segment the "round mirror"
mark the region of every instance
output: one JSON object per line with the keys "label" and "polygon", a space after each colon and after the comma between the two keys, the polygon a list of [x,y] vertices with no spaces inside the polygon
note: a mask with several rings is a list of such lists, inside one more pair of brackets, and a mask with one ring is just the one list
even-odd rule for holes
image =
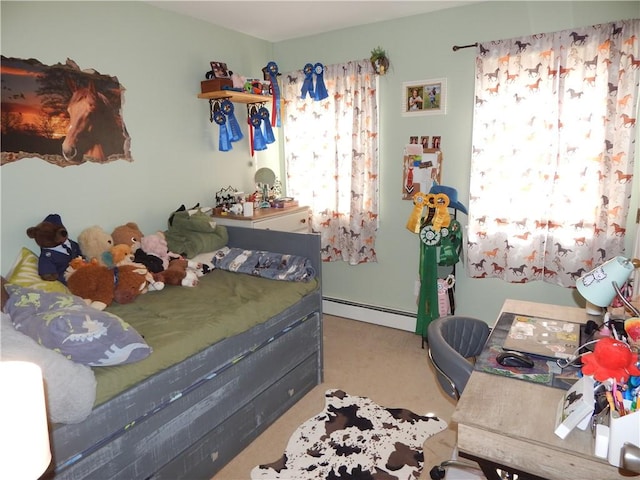
{"label": "round mirror", "polygon": [[256,183],[272,186],[274,185],[276,179],[276,175],[271,169],[267,168],[261,168],[256,171],[254,178]]}

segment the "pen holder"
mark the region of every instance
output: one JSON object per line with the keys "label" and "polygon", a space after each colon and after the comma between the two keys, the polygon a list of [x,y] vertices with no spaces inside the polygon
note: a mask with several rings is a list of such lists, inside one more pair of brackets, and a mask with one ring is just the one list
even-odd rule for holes
{"label": "pen holder", "polygon": [[[616,467],[620,467],[621,463],[621,451],[625,442],[629,442],[635,445],[640,445],[640,410],[621,416],[616,412],[611,412],[610,416],[609,431],[608,462]],[[630,402],[625,401],[625,408],[630,407]]]}

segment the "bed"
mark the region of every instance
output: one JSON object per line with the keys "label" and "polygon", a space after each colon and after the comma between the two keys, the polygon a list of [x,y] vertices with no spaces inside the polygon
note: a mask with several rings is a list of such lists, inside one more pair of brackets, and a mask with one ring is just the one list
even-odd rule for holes
{"label": "bed", "polygon": [[[136,328],[154,350],[149,359],[157,357],[167,364],[148,377],[147,359],[133,364],[94,368],[97,385],[95,406],[87,418],[80,423],[52,425],[51,432],[53,463],[43,478],[67,479],[98,478],[145,479],[210,478],[281,415],[321,381],[323,376],[321,268],[319,236],[312,235],[228,227],[229,247],[284,253],[308,257],[318,276],[311,282],[284,282],[216,269],[202,277],[197,288],[169,287],[162,291],[145,294],[129,305],[112,305],[109,309]],[[198,320],[181,329],[172,324],[174,312],[169,309],[155,323],[167,323],[150,338],[145,335],[148,328],[135,317],[144,318],[163,295],[170,304],[178,305],[177,294],[188,297],[191,310],[186,315]],[[228,325],[218,340],[209,340],[196,323],[203,322],[205,333],[212,322],[199,318],[205,316],[215,319],[221,315],[220,325]],[[190,354],[183,345],[189,335],[205,346]],[[232,303],[238,297],[232,312],[225,308],[225,303]],[[271,299],[282,296],[286,301],[273,303]],[[169,332],[172,326],[180,333]]]}

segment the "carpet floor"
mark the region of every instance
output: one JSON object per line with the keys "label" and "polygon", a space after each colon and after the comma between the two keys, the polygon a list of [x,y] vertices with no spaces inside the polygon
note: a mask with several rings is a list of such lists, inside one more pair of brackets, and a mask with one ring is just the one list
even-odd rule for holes
{"label": "carpet floor", "polygon": [[251,470],[258,464],[271,462],[281,456],[291,436],[302,423],[323,410],[325,403],[325,392],[329,389],[342,389],[350,394],[372,398],[380,405],[406,408],[421,415],[433,413],[448,423],[448,428],[427,439],[423,444],[425,461],[420,480],[428,480],[431,467],[451,457],[456,438],[455,427],[450,425],[450,417],[456,404],[441,392],[428,359],[426,350],[421,347],[421,338],[413,333],[333,316],[324,315],[324,382],[312,390],[221,470],[212,480],[249,480]]}

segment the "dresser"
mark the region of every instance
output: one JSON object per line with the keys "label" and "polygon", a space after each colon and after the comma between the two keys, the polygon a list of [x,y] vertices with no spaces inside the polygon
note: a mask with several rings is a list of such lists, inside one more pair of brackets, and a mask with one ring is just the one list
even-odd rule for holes
{"label": "dresser", "polygon": [[229,214],[214,214],[213,217],[217,224],[228,226],[282,231],[300,233],[309,233],[309,207],[304,206],[300,207],[270,208],[258,209],[254,210],[254,215],[248,217],[244,216]]}

